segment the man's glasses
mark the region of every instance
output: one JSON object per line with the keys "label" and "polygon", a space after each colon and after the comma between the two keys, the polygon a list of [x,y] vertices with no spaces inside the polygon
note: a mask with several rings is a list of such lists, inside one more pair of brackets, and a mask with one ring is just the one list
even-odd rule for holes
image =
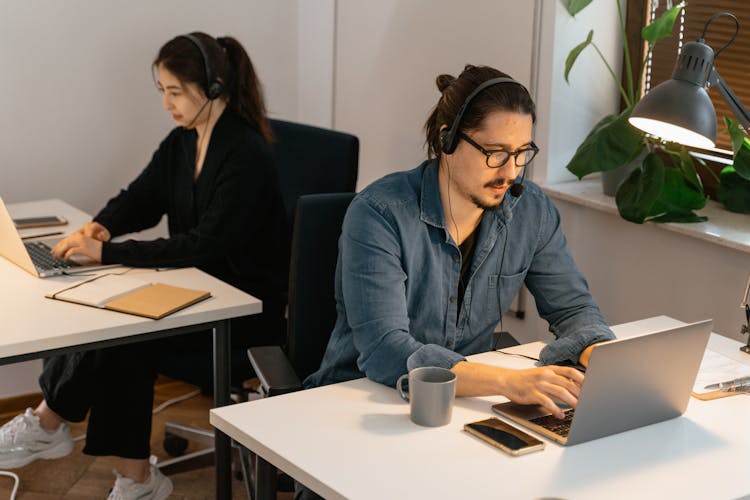
{"label": "man's glasses", "polygon": [[512,152],[501,150],[486,150],[464,133],[459,132],[459,137],[467,142],[486,156],[486,165],[490,168],[497,168],[501,167],[507,163],[511,156],[515,157],[515,164],[518,168],[527,166],[532,161],[539,151],[539,149],[532,141],[529,147]]}

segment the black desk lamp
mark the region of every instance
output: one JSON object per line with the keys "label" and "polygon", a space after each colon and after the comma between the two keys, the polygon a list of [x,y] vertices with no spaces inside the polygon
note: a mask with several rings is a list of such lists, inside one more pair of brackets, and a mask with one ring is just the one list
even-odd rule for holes
{"label": "black desk lamp", "polygon": [[[631,124],[647,133],[672,142],[676,142],[690,147],[711,148],[715,146],[717,122],[715,109],[706,89],[716,86],[747,135],[750,131],[750,114],[729,86],[721,77],[715,67],[714,62],[719,53],[733,42],[739,30],[739,20],[730,12],[719,12],[710,17],[697,41],[686,43],[679,54],[672,78],[656,86],[636,104],[629,119]],[[735,32],[731,39],[715,53],[705,41],[705,34],[711,23],[719,17],[728,17],[734,21],[736,26]],[[742,326],[741,332],[745,334],[750,332],[750,306],[748,302],[750,278],[741,305],[745,312],[746,324]],[[750,333],[747,344],[740,349],[750,354]]]}
{"label": "black desk lamp", "polygon": [[[660,137],[665,140],[699,148],[711,148],[715,146],[717,123],[715,109],[708,95],[707,88],[717,87],[747,135],[750,130],[750,114],[729,86],[720,76],[714,65],[714,61],[720,52],[733,42],[739,30],[739,22],[735,16],[728,12],[720,12],[712,16],[706,23],[698,41],[686,43],[679,54],[672,78],[656,86],[640,100],[633,110],[629,122],[634,126],[652,135]],[[715,53],[705,41],[705,34],[710,24],[719,17],[728,17],[734,20],[736,29],[732,38]]]}
{"label": "black desk lamp", "polygon": [[750,304],[748,303],[750,292],[750,277],[749,275],[747,285],[742,302],[741,301],[740,307],[744,309],[746,322],[741,328],[741,334],[748,334],[748,340],[746,345],[740,348],[743,352],[750,354]]}

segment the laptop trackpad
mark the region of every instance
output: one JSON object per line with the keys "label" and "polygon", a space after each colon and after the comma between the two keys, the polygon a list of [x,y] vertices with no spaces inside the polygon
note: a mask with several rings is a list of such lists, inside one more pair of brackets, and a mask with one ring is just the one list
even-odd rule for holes
{"label": "laptop trackpad", "polygon": [[531,420],[531,419],[543,416],[550,415],[551,413],[541,405],[527,405],[509,402],[493,405],[492,409],[498,413],[523,420]]}

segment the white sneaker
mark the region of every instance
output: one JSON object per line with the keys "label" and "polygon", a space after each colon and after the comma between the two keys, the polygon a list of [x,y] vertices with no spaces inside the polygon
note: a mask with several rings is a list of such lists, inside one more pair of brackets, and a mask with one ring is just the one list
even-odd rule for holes
{"label": "white sneaker", "polygon": [[72,452],[74,445],[68,424],[63,423],[54,431],[47,431],[40,426],[39,417],[33,414],[32,408],[27,408],[26,412],[15,417],[0,428],[0,469],[10,469],[22,467],[39,458],[48,459],[62,458]]}
{"label": "white sneaker", "polygon": [[171,480],[160,472],[158,468],[150,466],[150,476],[146,482],[142,483],[138,483],[131,479],[124,477],[115,471],[117,477],[114,485],[108,496],[108,500],[162,500],[168,498],[172,491],[173,487]]}

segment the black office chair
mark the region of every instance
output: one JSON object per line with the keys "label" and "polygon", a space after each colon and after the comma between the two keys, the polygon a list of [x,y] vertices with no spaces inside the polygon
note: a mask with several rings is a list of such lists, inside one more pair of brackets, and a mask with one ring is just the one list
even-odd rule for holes
{"label": "black office chair", "polygon": [[359,141],[356,136],[346,133],[303,124],[280,120],[270,120],[274,135],[273,152],[277,165],[282,196],[292,228],[297,198],[305,194],[355,192],[358,174]]}
{"label": "black office chair", "polygon": [[[272,147],[278,173],[281,192],[290,227],[294,227],[294,222],[297,199],[303,195],[319,193],[351,193],[355,192],[358,175],[359,139],[351,134],[283,120],[270,120],[275,138]],[[211,447],[213,442],[213,431],[186,426],[169,421],[165,425],[164,447],[170,455],[177,458],[169,460],[166,465],[192,458],[193,454],[183,455],[190,440]],[[232,349],[232,367],[247,366],[247,355],[244,349],[240,352]],[[194,455],[211,453],[213,448],[207,448]],[[188,378],[177,375],[178,379],[192,381]],[[233,331],[233,335],[241,335],[242,332]],[[291,261],[293,266],[295,261],[293,256]]]}
{"label": "black office chair", "polygon": [[[354,193],[306,195],[299,198],[297,202],[292,242],[292,252],[289,287],[288,326],[288,343],[285,350],[277,346],[254,347],[247,350],[250,360],[260,381],[263,394],[269,396],[300,390],[305,377],[318,369],[336,319],[336,309],[334,295],[334,281],[338,249],[338,242],[345,213],[353,197]],[[255,457],[255,470],[250,472],[248,462],[244,463],[246,477],[253,484],[254,490],[252,497],[256,500],[267,498],[275,498],[277,477],[276,469],[259,457]]]}

